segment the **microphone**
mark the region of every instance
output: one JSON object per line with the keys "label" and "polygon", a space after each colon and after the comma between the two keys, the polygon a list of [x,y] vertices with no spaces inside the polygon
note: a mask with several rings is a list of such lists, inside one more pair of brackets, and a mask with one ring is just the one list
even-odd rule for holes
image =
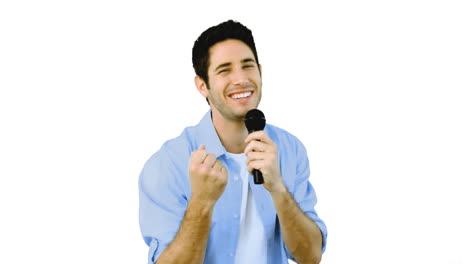
{"label": "microphone", "polygon": [[[253,132],[263,130],[265,126],[266,121],[263,112],[257,109],[252,109],[246,113],[246,115],[244,119],[245,125],[249,133],[249,134]],[[252,173],[254,177],[254,183],[257,184],[263,184],[264,182],[263,176],[261,171],[256,169],[254,169]]]}

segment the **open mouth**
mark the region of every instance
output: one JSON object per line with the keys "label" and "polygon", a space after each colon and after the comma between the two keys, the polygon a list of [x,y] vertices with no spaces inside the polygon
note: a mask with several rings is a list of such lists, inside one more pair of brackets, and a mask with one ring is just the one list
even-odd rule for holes
{"label": "open mouth", "polygon": [[235,99],[242,99],[250,97],[253,93],[252,91],[247,91],[249,92],[236,93],[229,95],[230,98]]}

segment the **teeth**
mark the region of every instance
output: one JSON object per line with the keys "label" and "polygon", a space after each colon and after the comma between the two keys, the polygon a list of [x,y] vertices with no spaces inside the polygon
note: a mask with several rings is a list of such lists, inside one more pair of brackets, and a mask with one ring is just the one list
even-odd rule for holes
{"label": "teeth", "polygon": [[236,94],[232,95],[232,98],[236,99],[243,98],[250,96],[252,93],[253,92],[245,92],[247,93]]}

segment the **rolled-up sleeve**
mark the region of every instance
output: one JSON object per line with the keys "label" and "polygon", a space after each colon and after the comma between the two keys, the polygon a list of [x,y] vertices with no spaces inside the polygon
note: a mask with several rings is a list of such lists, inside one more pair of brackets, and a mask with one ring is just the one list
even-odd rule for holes
{"label": "rolled-up sleeve", "polygon": [[[322,235],[322,252],[324,252],[326,248],[328,231],[324,222],[318,215],[315,209],[315,206],[317,202],[317,199],[315,191],[312,185],[309,180],[310,172],[309,163],[306,150],[304,146],[300,141],[296,139],[296,169],[295,182],[294,186],[293,197],[298,205],[306,215],[316,223],[320,230]],[[284,247],[287,253],[288,258],[293,259],[293,258],[289,251]]]}
{"label": "rolled-up sleeve", "polygon": [[178,179],[180,178],[181,168],[177,168],[166,152],[163,148],[147,161],[141,172],[139,179],[139,219],[141,232],[145,243],[149,246],[148,259],[148,263],[153,264],[173,240],[178,230],[186,209],[187,203],[187,199],[184,194],[183,187]]}

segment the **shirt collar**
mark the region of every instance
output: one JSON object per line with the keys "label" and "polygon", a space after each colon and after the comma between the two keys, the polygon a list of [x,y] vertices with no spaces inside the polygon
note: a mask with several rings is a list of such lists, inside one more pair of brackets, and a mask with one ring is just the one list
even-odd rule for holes
{"label": "shirt collar", "polygon": [[227,152],[222,144],[216,131],[213,124],[211,114],[211,109],[204,116],[196,127],[197,138],[200,139],[197,148],[202,144],[205,144],[207,153],[214,153],[217,158]]}

